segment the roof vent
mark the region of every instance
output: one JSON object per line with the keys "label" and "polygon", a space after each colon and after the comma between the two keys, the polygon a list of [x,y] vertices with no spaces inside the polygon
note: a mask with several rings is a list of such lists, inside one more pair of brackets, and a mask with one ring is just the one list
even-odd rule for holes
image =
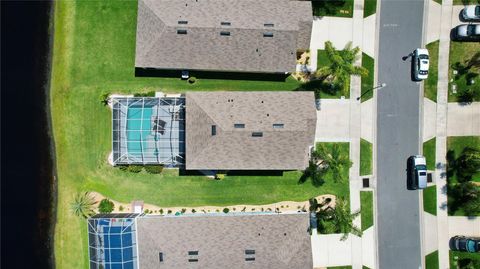
{"label": "roof vent", "polygon": [[188,21],[184,20],[180,20],[179,19],[178,24],[188,24]]}
{"label": "roof vent", "polygon": [[223,26],[231,26],[231,23],[226,21],[222,21],[221,24]]}
{"label": "roof vent", "polygon": [[211,128],[211,132],[212,136],[215,136],[216,134],[216,125],[212,125]]}
{"label": "roof vent", "polygon": [[234,128],[245,128],[245,124],[237,123],[238,124],[234,124]]}
{"label": "roof vent", "polygon": [[159,252],[159,262],[163,262],[164,261],[163,252]]}
{"label": "roof vent", "polygon": [[282,123],[276,123],[278,124],[273,124],[273,128],[275,129],[279,129],[284,128],[284,124]]}
{"label": "roof vent", "polygon": [[264,32],[263,35],[263,37],[273,37],[273,32]]}
{"label": "roof vent", "polygon": [[264,27],[274,27],[274,24],[272,23],[266,23],[265,22]]}
{"label": "roof vent", "polygon": [[263,132],[252,132],[252,137],[263,137]]}
{"label": "roof vent", "polygon": [[177,32],[177,34],[186,35],[187,34],[187,30],[185,29],[178,29]]}
{"label": "roof vent", "polygon": [[221,31],[220,34],[222,36],[230,36],[230,32],[228,31]]}

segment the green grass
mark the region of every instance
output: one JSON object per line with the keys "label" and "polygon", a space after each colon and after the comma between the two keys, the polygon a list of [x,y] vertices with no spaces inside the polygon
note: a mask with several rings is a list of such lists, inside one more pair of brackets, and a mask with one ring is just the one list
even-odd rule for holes
{"label": "green grass", "polygon": [[[474,147],[480,148],[480,136],[459,136],[457,137],[447,137],[447,152],[451,152],[450,153],[454,159],[458,158],[465,147],[469,146]],[[458,182],[457,177],[455,173],[452,174],[448,173],[447,196],[448,194],[448,204],[451,205],[455,204],[454,196],[450,195],[451,191]],[[454,211],[450,209],[453,207],[449,207],[449,211],[449,215],[458,216],[464,216],[466,215],[461,206]],[[473,181],[480,182],[480,171],[472,177]]]}
{"label": "green grass", "polygon": [[[328,87],[322,86],[324,87],[321,86],[319,81],[313,81],[313,83],[317,82],[317,84],[319,84],[318,90],[315,91],[316,93],[317,98],[340,98],[343,94],[341,90],[337,90],[333,92],[329,91]],[[331,62],[330,61],[327,56],[327,54],[325,50],[318,50],[317,53],[317,69],[321,69],[320,68],[325,66],[329,66]],[[349,98],[349,90],[346,94],[346,98]]]}
{"label": "green grass", "polygon": [[427,187],[423,191],[423,207],[424,211],[436,216],[437,212],[436,186],[435,185]]}
{"label": "green grass", "polygon": [[362,268],[363,269],[371,269],[368,267],[363,265]]}
{"label": "green grass", "polygon": [[376,13],[377,1],[378,0],[365,0],[364,3],[364,18],[365,18]]}
{"label": "green grass", "polygon": [[[458,136],[456,137],[448,137],[447,140],[447,151],[452,151],[454,159],[458,158],[465,147],[473,147],[479,149],[480,149],[480,136]],[[455,174],[450,176],[449,175],[448,181],[449,179],[449,183],[458,183],[456,175]],[[472,177],[473,181],[475,181],[480,182],[480,172],[478,172]]]}
{"label": "green grass", "polygon": [[[441,5],[442,5],[442,0],[433,0],[436,2]],[[456,0],[454,0],[454,1],[455,1]]]}
{"label": "green grass", "polygon": [[426,269],[439,269],[438,251],[435,251],[429,254],[425,257],[425,263]]}
{"label": "green grass", "polygon": [[453,0],[453,5],[467,5],[480,4],[480,0]]}
{"label": "green grass", "polygon": [[[315,144],[317,145],[316,146],[317,150],[320,145],[324,145],[327,149],[331,149],[336,143],[339,147],[340,153],[340,155],[345,156],[349,156],[349,143],[347,142],[319,142]],[[338,194],[338,196],[342,196],[348,199],[349,195],[349,191],[348,180],[346,180],[346,182],[335,184],[331,187],[335,187],[335,193],[333,194]],[[330,171],[329,171],[325,174],[324,178],[327,184],[328,183],[332,183],[334,180],[334,174]],[[349,169],[345,167],[340,170],[344,179],[348,179],[349,177]],[[321,185],[323,186],[319,188],[324,188],[322,187],[326,185]]]}
{"label": "green grass", "polygon": [[[450,249],[449,253],[449,257],[450,269],[454,269],[458,268],[457,265],[457,260],[466,259],[476,260],[479,261],[480,259],[480,253],[472,253],[456,251],[451,251]],[[455,258],[456,256],[457,258],[457,259]]]}
{"label": "green grass", "polygon": [[352,269],[352,266],[348,265],[344,266],[339,266],[331,267],[327,267],[327,269]]}
{"label": "green grass", "polygon": [[354,0],[335,0],[331,1],[327,0],[312,0],[313,14],[315,16],[324,16],[345,17],[349,17],[349,18],[353,17],[353,8]]}
{"label": "green grass", "polygon": [[162,206],[219,205],[246,203],[261,204],[284,200],[304,200],[324,193],[345,194],[348,198],[348,186],[328,182],[318,189],[309,184],[297,184],[300,172],[286,172],[283,177],[228,177],[223,181],[216,181],[197,176],[178,177],[178,170],[166,170],[160,175],[126,173],[107,165],[106,160],[111,148],[111,111],[100,104],[100,95],[105,92],[129,93],[156,90],[167,92],[183,92],[189,90],[294,90],[300,84],[291,78],[284,82],[216,80],[200,79],[193,85],[175,78],[160,78],[134,77],[134,66],[137,1],[100,1],[55,1],[55,28],[51,83],[51,109],[55,142],[58,190],[57,212],[54,243],[56,268],[88,268],[88,260],[86,222],[71,213],[69,206],[77,192],[90,190],[100,192],[112,199],[124,202],[139,199]]}
{"label": "green grass", "polygon": [[373,147],[372,143],[368,142],[367,140],[361,139],[360,142],[360,174],[361,176],[366,175],[370,175],[372,174],[373,162],[372,163],[373,155]]}
{"label": "green grass", "polygon": [[361,205],[361,225],[362,231],[364,231],[370,227],[372,227],[374,223],[374,219],[373,198],[373,192],[371,191],[361,191],[360,193]]}
{"label": "green grass", "polygon": [[436,138],[433,138],[423,143],[423,155],[425,156],[427,165],[427,170],[435,170],[435,166],[436,154],[435,155],[436,149]]}
{"label": "green grass", "polygon": [[424,96],[435,102],[436,102],[437,98],[437,93],[438,71],[438,66],[439,44],[439,40],[428,44],[426,46],[429,52],[430,61],[428,78],[425,80],[424,87]]}
{"label": "green grass", "polygon": [[[457,84],[457,92],[461,89],[465,89],[469,87],[474,88],[478,91],[480,91],[480,76],[475,77],[475,84],[472,86],[467,85],[467,80],[466,78],[468,73],[473,73],[480,74],[480,68],[476,68],[472,67],[469,71],[464,74],[457,74],[457,76],[453,75],[453,66],[457,63],[464,65],[476,52],[480,51],[480,42],[458,42],[450,41],[449,67],[449,80],[453,79],[454,81],[449,83],[449,89],[448,102],[457,102],[458,100],[457,96],[451,91],[451,87],[452,83]],[[475,101],[480,101],[480,97],[473,100]]]}
{"label": "green grass", "polygon": [[366,68],[368,71],[368,76],[363,78],[361,78],[361,102],[363,102],[373,97],[374,91],[374,59],[366,54],[362,52],[362,66]]}

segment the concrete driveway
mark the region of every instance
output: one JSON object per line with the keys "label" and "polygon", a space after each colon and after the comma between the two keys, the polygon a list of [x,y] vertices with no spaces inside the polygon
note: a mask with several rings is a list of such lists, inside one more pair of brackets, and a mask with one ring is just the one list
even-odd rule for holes
{"label": "concrete driveway", "polygon": [[447,126],[447,136],[463,136],[480,135],[480,102],[476,102],[469,105],[464,105],[457,103],[448,103]]}
{"label": "concrete driveway", "polygon": [[350,101],[347,99],[320,99],[320,109],[317,113],[317,119],[315,141],[320,142],[349,142],[350,140],[349,118],[350,114]]}

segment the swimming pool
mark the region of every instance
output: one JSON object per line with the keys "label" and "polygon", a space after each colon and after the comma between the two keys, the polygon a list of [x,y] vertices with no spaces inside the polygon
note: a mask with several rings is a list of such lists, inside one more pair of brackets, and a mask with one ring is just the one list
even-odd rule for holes
{"label": "swimming pool", "polygon": [[153,111],[153,107],[137,107],[133,106],[128,108],[127,117],[127,123],[126,127],[127,135],[127,147],[128,153],[137,157],[142,158],[143,149],[147,147],[147,138],[150,134],[151,130],[151,116]]}

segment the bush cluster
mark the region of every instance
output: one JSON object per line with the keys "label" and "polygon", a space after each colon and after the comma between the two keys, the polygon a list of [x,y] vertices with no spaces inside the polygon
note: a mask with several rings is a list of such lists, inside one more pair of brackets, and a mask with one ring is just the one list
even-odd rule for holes
{"label": "bush cluster", "polygon": [[148,91],[150,92],[136,93],[135,92],[134,97],[155,97],[155,91]]}
{"label": "bush cluster", "polygon": [[112,202],[107,198],[106,198],[102,200],[101,201],[99,204],[98,209],[100,213],[111,213],[114,209],[114,203]]}
{"label": "bush cluster", "polygon": [[147,165],[145,166],[144,167],[146,172],[152,174],[160,174],[163,170],[163,165]]}

